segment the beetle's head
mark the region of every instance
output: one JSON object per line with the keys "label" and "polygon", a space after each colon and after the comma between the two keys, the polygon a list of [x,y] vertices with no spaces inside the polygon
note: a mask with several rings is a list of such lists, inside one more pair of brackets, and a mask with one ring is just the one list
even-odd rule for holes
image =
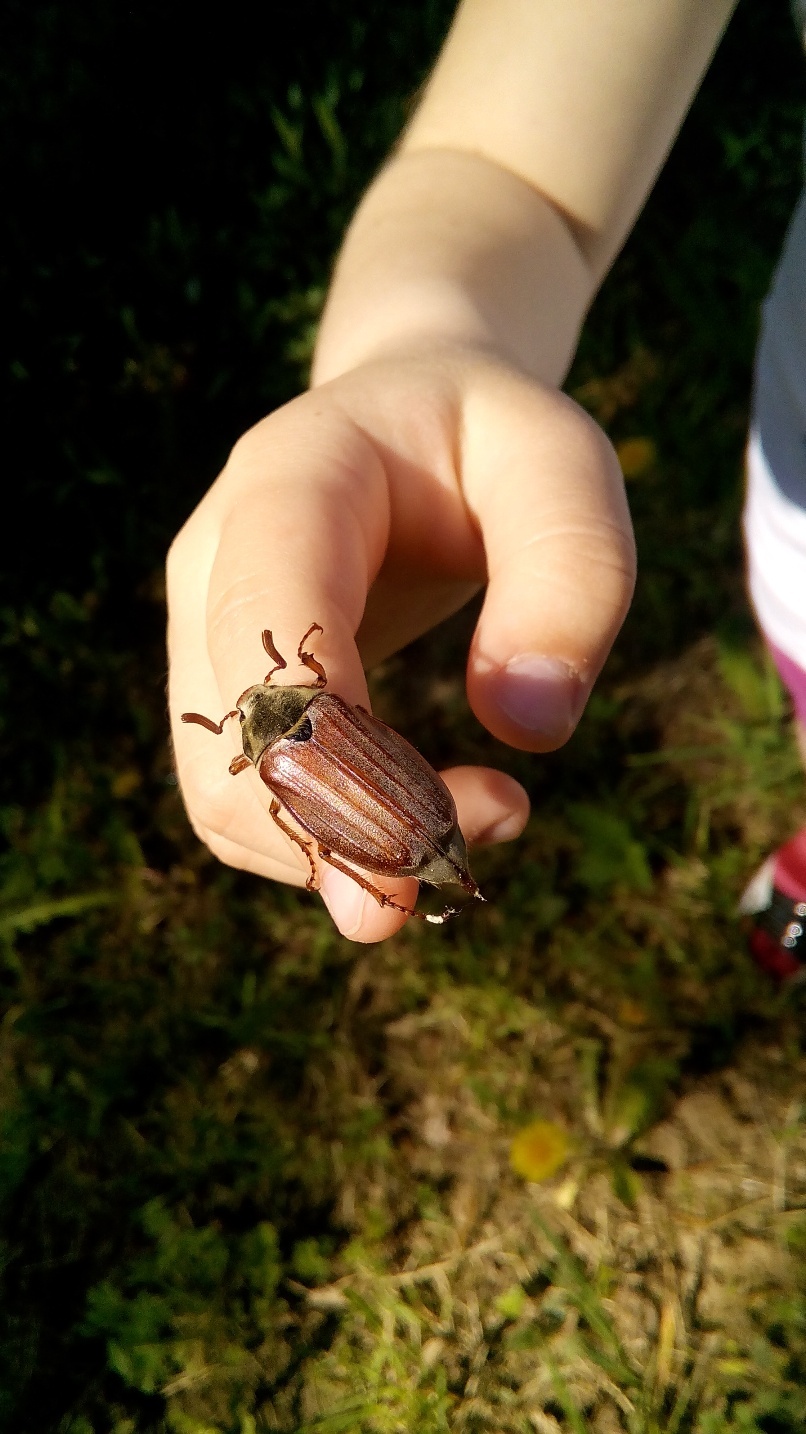
{"label": "beetle's head", "polygon": [[241,714],[241,729],[244,755],[256,765],[264,750],[279,738],[285,736],[298,724],[306,709],[318,693],[313,688],[298,686],[284,686],[272,687],[262,684],[247,689],[238,700],[237,707]]}

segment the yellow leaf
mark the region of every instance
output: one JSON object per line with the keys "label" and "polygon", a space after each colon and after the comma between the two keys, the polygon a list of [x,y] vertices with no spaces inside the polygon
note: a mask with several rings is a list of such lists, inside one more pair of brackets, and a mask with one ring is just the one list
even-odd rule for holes
{"label": "yellow leaf", "polygon": [[513,1139],[510,1152],[510,1160],[513,1170],[529,1181],[538,1182],[550,1178],[565,1162],[569,1154],[569,1141],[566,1132],[556,1124],[546,1121],[538,1120],[521,1130]]}
{"label": "yellow leaf", "polygon": [[624,1144],[647,1124],[649,1115],[652,1109],[652,1091],[634,1081],[628,1081],[612,1097],[606,1123],[608,1143],[615,1148]]}
{"label": "yellow leaf", "polygon": [[499,1313],[509,1320],[517,1320],[520,1316],[526,1302],[526,1294],[522,1286],[518,1284],[511,1287],[500,1295],[495,1302],[495,1306]]}
{"label": "yellow leaf", "polygon": [[128,797],[142,784],[142,777],[140,772],[132,768],[127,768],[118,773],[114,778],[111,785],[112,792],[115,797],[121,799]]}
{"label": "yellow leaf", "polygon": [[657,1347],[657,1378],[659,1385],[664,1389],[671,1380],[672,1363],[677,1333],[676,1304],[667,1297],[663,1302],[660,1314]]}
{"label": "yellow leaf", "polygon": [[721,1372],[733,1377],[740,1377],[752,1374],[752,1366],[750,1361],[738,1358],[731,1358],[729,1359],[722,1359],[717,1362],[717,1366]]}
{"label": "yellow leaf", "polygon": [[569,1176],[554,1190],[554,1202],[561,1209],[569,1212],[572,1208],[580,1191],[580,1180],[574,1176]]}
{"label": "yellow leaf", "polygon": [[622,1024],[636,1028],[645,1026],[648,1021],[648,1015],[646,1010],[640,1003],[629,997],[625,997],[620,1003],[618,1009],[618,1019]]}
{"label": "yellow leaf", "polygon": [[640,437],[634,437],[623,440],[616,447],[616,453],[625,479],[634,479],[642,476],[655,466],[657,459],[657,451],[655,443],[650,438]]}

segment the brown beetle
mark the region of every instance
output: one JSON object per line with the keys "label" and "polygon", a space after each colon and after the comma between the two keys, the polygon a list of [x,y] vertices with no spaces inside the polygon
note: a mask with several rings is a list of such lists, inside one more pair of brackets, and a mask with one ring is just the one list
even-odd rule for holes
{"label": "brown beetle", "polygon": [[198,723],[219,736],[230,716],[240,718],[244,754],[235,757],[228,768],[234,776],[254,764],[273,797],[269,813],[283,832],[304,851],[311,869],[306,888],[316,891],[319,881],[312,844],[280,817],[281,805],[314,840],[320,858],[352,878],[381,904],[439,925],[457,912],[449,906],[439,915],[428,915],[403,907],[352,868],[393,877],[413,877],[434,886],[460,885],[476,899],[484,900],[468,869],[466,844],[459,828],[454,800],[446,784],[414,747],[385,723],[334,694],[321,691],[328,684],[325,669],[302,645],[322,627],[314,622],[303,637],[296,652],[300,663],[314,673],[316,680],[308,685],[269,687],[272,676],[288,665],[274,645],[271,630],[262,632],[263,647],[275,664],[261,684],[248,688],[219,724],[195,712],[182,713],[182,722]]}

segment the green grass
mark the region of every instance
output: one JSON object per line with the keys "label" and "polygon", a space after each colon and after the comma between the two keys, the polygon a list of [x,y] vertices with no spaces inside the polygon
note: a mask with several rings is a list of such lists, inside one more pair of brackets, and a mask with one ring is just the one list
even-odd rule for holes
{"label": "green grass", "polygon": [[[332,253],[352,203],[396,132],[447,21],[448,7],[295,6],[296,43],[279,47],[270,16],[244,9],[204,32],[190,12],[145,7],[130,15],[88,1],[16,11],[5,67],[5,179],[35,175],[6,222],[8,473],[24,476],[28,508],[0,582],[3,702],[0,910],[0,1425],[16,1434],[222,1434],[475,1430],[789,1434],[806,1421],[806,1075],[801,997],[770,988],[747,959],[735,899],[759,859],[806,816],[787,703],[753,633],[742,589],[737,520],[750,365],[759,305],[799,180],[802,73],[786,15],[743,5],[659,187],[597,304],[569,385],[616,439],[650,438],[657,458],[630,486],[643,566],[635,607],[581,727],[566,751],[538,760],[497,747],[467,714],[460,673],[473,613],[465,613],[372,675],[373,703],[436,760],[500,762],[528,785],[535,811],[523,840],[475,859],[489,904],[439,933],[410,927],[382,947],[358,950],[336,938],[315,900],[220,868],[190,834],[173,781],[162,700],[162,553],[239,430],[301,384]],[[569,1159],[551,1180],[526,1184],[508,1163],[512,1136],[539,1118],[567,1133]]]}

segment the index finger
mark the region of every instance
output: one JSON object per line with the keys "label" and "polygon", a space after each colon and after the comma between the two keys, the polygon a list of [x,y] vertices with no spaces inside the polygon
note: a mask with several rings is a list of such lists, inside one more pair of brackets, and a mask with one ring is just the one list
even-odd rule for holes
{"label": "index finger", "polygon": [[[382,562],[388,535],[389,513],[385,473],[373,444],[352,421],[317,395],[306,395],[252,429],[237,445],[225,471],[226,503],[221,517],[220,538],[212,566],[206,608],[208,650],[220,690],[240,692],[255,679],[255,645],[264,629],[271,628],[279,651],[294,654],[303,633],[315,622],[324,628],[331,678],[349,701],[366,700],[366,684],[354,640],[370,584]],[[290,671],[280,680],[293,681]]]}
{"label": "index finger", "polygon": [[[180,713],[191,709],[218,721],[246,688],[262,681],[272,664],[261,647],[261,633],[269,627],[288,666],[278,680],[291,685],[310,685],[312,673],[296,664],[299,640],[314,621],[325,630],[316,642],[316,655],[326,666],[330,686],[351,702],[367,702],[366,683],[354,640],[369,585],[382,560],[386,544],[388,512],[384,469],[368,437],[319,395],[304,397],[256,427],[237,445],[225,470],[175,543],[171,558],[170,691],[178,769],[190,814],[202,837],[228,862],[299,883],[309,875],[305,856],[275,827],[269,811],[271,794],[253,770],[231,780],[226,760],[238,747],[238,726],[233,722],[220,748],[201,727],[179,724]],[[390,934],[403,918],[384,910],[379,936]],[[329,893],[350,881],[334,872]]]}

